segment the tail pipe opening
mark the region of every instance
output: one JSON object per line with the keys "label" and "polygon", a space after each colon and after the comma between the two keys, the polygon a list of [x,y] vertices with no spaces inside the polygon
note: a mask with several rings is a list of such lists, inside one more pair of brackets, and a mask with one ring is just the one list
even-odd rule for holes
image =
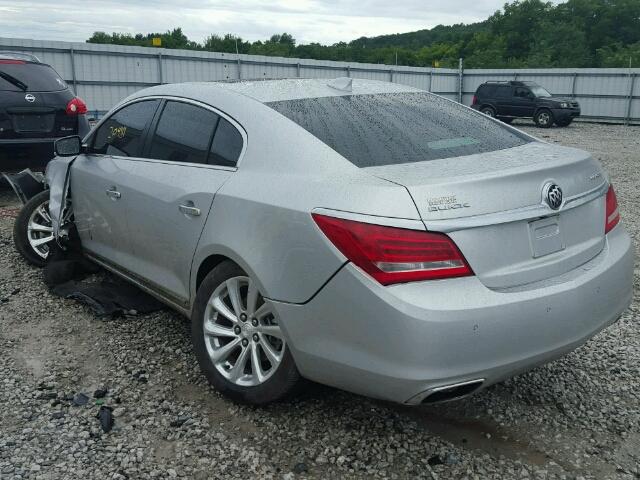
{"label": "tail pipe opening", "polygon": [[484,382],[484,379],[478,379],[434,388],[426,392],[426,394],[420,403],[427,404],[453,400],[461,398],[471,394],[479,389]]}

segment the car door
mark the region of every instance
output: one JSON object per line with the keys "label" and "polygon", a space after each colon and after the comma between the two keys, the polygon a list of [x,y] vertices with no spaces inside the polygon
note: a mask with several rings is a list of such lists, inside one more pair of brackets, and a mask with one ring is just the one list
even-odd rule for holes
{"label": "car door", "polygon": [[216,192],[233,173],[244,144],[244,137],[236,123],[208,106],[179,99],[167,99],[161,107],[161,112],[152,126],[145,150],[145,159],[133,162],[127,173],[126,187],[130,207],[128,216],[130,236],[134,258],[126,268],[179,305],[188,305],[191,266],[193,257]]}
{"label": "car door", "polygon": [[89,140],[86,153],[79,155],[71,166],[70,175],[70,185],[76,226],[84,249],[91,254],[116,265],[125,266],[131,263],[133,252],[130,241],[130,232],[128,220],[129,193],[124,181],[127,177],[132,164],[131,159],[139,156],[144,146],[145,136],[160,103],[159,99],[151,99],[128,104],[111,115],[100,124]]}
{"label": "car door", "polygon": [[495,90],[496,106],[497,112],[497,116],[507,116],[505,117],[513,116],[512,109],[512,99],[513,87],[509,85],[498,85]]}
{"label": "car door", "polygon": [[529,88],[525,87],[515,87],[512,101],[513,107],[512,107],[514,116],[523,117],[532,117],[535,109],[535,97]]}

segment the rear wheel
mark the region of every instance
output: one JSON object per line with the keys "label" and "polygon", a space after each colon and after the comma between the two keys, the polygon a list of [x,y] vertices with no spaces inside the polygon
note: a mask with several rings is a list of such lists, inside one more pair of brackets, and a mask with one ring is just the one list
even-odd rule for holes
{"label": "rear wheel", "polygon": [[547,109],[541,109],[536,113],[534,117],[534,121],[537,126],[541,128],[549,128],[553,125],[554,121],[553,115],[551,111]]}
{"label": "rear wheel", "polygon": [[15,246],[18,251],[29,263],[40,267],[44,266],[47,257],[49,253],[49,245],[54,239],[52,224],[48,206],[49,204],[49,191],[45,190],[31,198],[23,207],[20,211],[14,224],[13,237]]}
{"label": "rear wheel", "polygon": [[203,281],[198,291],[192,315],[192,338],[197,359],[207,379],[217,390],[236,401],[252,404],[264,404],[280,400],[292,393],[299,382],[300,377],[280,326],[277,314],[270,304],[262,297],[255,282],[238,266],[232,262],[225,261],[214,268]]}
{"label": "rear wheel", "polygon": [[493,107],[489,106],[485,106],[480,109],[480,112],[490,117],[495,117],[496,113],[495,109]]}

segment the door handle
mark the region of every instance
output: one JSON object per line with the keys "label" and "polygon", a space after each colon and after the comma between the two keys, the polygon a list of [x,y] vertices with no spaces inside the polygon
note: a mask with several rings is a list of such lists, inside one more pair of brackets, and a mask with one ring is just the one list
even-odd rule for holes
{"label": "door handle", "polygon": [[193,216],[200,216],[201,212],[200,209],[194,206],[193,202],[190,201],[186,203],[188,204],[182,204],[178,207],[180,212],[186,215]]}
{"label": "door handle", "polygon": [[121,198],[121,193],[116,190],[118,189],[114,186],[106,190],[106,195],[113,199],[117,199]]}

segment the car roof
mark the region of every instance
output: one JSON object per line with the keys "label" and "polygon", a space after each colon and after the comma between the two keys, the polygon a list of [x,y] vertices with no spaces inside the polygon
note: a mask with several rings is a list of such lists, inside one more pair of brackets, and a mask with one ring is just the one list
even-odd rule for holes
{"label": "car roof", "polygon": [[343,77],[336,79],[297,79],[252,80],[229,82],[207,82],[170,84],[157,86],[141,91],[147,94],[160,95],[179,95],[195,99],[203,99],[221,91],[233,92],[253,99],[262,103],[309,98],[356,95],[409,92],[426,92],[413,87],[394,83]]}
{"label": "car roof", "polygon": [[516,81],[518,80],[501,81],[490,80],[485,82],[481,85],[485,85],[487,84],[491,85],[514,86],[539,86],[536,82],[530,81]]}

